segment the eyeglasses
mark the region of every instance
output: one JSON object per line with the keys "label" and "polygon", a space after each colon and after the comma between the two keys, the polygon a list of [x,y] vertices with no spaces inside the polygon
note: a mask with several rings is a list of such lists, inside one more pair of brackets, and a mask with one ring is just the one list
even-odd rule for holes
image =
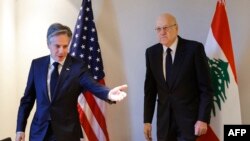
{"label": "eyeglasses", "polygon": [[163,31],[161,30],[168,32],[171,28],[172,27],[176,26],[178,24],[172,24],[174,25],[160,27],[156,27],[155,30],[158,32]]}

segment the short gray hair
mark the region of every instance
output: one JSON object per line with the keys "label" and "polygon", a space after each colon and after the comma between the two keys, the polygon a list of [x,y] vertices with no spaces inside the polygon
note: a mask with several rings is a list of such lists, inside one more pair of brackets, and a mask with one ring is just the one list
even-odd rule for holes
{"label": "short gray hair", "polygon": [[57,35],[64,34],[66,34],[70,39],[72,36],[72,32],[68,26],[63,25],[59,23],[54,23],[50,25],[47,32],[47,43],[49,46],[50,40],[50,38]]}

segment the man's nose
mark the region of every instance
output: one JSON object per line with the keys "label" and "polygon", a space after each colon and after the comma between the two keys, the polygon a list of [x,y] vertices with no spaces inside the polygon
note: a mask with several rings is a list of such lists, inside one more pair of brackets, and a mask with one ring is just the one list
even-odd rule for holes
{"label": "man's nose", "polygon": [[165,35],[166,33],[167,32],[163,29],[161,29],[159,33],[161,35]]}
{"label": "man's nose", "polygon": [[59,55],[60,54],[64,52],[64,49],[61,45],[58,50]]}

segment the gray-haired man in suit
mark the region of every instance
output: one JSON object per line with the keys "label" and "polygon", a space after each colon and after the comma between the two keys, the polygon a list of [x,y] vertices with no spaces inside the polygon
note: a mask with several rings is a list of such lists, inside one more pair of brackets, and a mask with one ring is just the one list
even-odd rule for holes
{"label": "gray-haired man in suit", "polygon": [[148,141],[152,140],[151,132],[152,130],[151,124],[154,112],[156,101],[157,103],[157,141],[195,141],[196,137],[205,134],[207,131],[207,127],[210,120],[210,116],[213,92],[212,90],[209,69],[206,55],[202,44],[198,42],[184,39],[178,36],[178,24],[174,16],[168,13],[163,13],[158,18],[156,22],[156,31],[160,43],[153,45],[146,50],[146,70],[144,106],[144,131],[145,137]]}

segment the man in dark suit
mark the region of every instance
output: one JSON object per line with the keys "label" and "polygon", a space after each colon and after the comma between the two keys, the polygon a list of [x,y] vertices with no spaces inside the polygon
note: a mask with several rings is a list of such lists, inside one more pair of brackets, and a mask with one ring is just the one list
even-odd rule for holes
{"label": "man in dark suit", "polygon": [[178,25],[174,16],[168,13],[164,13],[158,17],[156,24],[156,31],[160,43],[154,45],[146,50],[146,69],[144,106],[144,132],[145,138],[149,141],[153,140],[151,134],[152,129],[151,125],[156,102],[157,100],[157,141],[195,141],[197,136],[204,135],[207,131],[207,127],[210,120],[210,115],[213,93],[212,89],[208,64],[203,45],[198,42],[184,39],[178,36]]}
{"label": "man in dark suit", "polygon": [[78,95],[85,90],[89,90],[102,100],[109,101],[121,101],[127,94],[121,90],[127,89],[127,85],[118,86],[111,90],[108,88],[97,83],[91,76],[83,62],[72,57],[68,53],[68,48],[72,34],[70,28],[59,23],[55,23],[50,26],[47,33],[47,43],[50,51],[50,55],[35,59],[32,62],[25,91],[20,103],[17,120],[17,132],[16,141],[25,141],[25,136],[24,131],[25,131],[27,120],[36,100],[36,111],[31,124],[29,141],[79,141],[80,139],[81,128],[78,116],[77,103]]}

